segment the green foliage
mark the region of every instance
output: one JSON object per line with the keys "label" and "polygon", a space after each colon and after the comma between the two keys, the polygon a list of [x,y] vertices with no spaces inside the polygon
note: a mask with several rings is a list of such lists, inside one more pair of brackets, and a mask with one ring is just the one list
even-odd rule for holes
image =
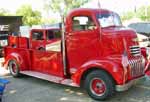
{"label": "green foliage", "polygon": [[36,25],[41,23],[41,13],[40,12],[36,10],[34,11],[30,5],[23,5],[22,7],[17,10],[16,14],[20,16],[23,16],[23,21],[24,25],[30,25],[28,26]]}
{"label": "green foliage", "polygon": [[140,8],[139,8],[136,14],[137,16],[138,17],[142,19],[144,21],[150,21],[150,6],[144,6]]}
{"label": "green foliage", "polygon": [[134,15],[134,12],[126,12],[128,13],[124,13],[121,17],[122,20],[125,21],[123,20],[128,20],[134,17],[135,13]]}
{"label": "green foliage", "polygon": [[53,10],[53,11],[58,13],[61,14],[63,13],[63,15],[66,15],[68,11],[74,8],[78,8],[81,7],[81,6],[91,0],[47,0],[46,4],[45,5],[45,9],[49,10],[49,9]]}
{"label": "green foliage", "polygon": [[144,21],[150,21],[150,6],[142,6],[142,7],[136,10],[136,12],[132,12],[130,11],[124,14],[123,15],[122,17],[121,15],[122,20],[128,20],[134,17],[137,17]]}
{"label": "green foliage", "polygon": [[0,10],[0,16],[6,16],[11,15],[8,13],[10,12],[2,8]]}
{"label": "green foliage", "polygon": [[58,19],[54,18],[52,18],[48,19],[50,18],[46,19],[48,18],[43,18],[41,22],[43,24],[54,24],[59,22]]}

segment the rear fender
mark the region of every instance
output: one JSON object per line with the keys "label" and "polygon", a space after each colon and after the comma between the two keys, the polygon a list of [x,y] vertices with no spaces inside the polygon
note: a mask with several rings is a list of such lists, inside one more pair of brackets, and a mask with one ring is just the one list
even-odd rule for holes
{"label": "rear fender", "polygon": [[19,64],[17,65],[22,65],[23,63],[23,59],[18,53],[12,52],[14,53],[10,53],[8,56],[7,55],[5,59],[4,66],[7,70],[8,68],[8,64],[10,60],[14,60]]}
{"label": "rear fender", "polygon": [[77,70],[72,76],[72,80],[79,85],[81,84],[81,81],[86,72],[94,69],[98,69],[106,71],[114,80],[116,83],[117,84],[122,84],[123,82],[123,69],[119,63],[115,63],[111,61],[107,60],[97,60],[93,61],[90,61],[84,64],[78,69]]}

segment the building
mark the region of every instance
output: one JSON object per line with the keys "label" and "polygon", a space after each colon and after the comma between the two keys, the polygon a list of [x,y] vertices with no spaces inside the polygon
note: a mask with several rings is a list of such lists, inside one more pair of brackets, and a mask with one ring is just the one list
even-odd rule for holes
{"label": "building", "polygon": [[22,16],[0,16],[0,31],[8,31],[10,33],[15,33],[13,32],[18,33],[19,32],[19,28],[22,24]]}

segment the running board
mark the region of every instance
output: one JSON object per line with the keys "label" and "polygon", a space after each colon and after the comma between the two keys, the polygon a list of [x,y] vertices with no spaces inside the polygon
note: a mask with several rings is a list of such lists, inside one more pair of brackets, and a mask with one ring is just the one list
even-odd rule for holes
{"label": "running board", "polygon": [[70,86],[79,87],[79,85],[78,85],[71,80],[72,79],[64,79],[64,78],[52,75],[44,74],[39,72],[33,71],[22,71],[19,73],[23,74],[34,77],[45,80],[56,83],[58,83]]}

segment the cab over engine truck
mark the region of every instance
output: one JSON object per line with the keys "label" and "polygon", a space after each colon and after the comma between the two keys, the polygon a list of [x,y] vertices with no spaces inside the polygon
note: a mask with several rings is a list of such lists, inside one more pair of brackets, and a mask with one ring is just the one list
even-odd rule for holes
{"label": "cab over engine truck", "polygon": [[[145,60],[141,53],[138,42],[136,41],[137,37],[136,33],[132,30],[128,28],[123,27],[120,20],[119,16],[115,13],[111,11],[103,9],[85,9],[81,8],[72,10],[67,16],[65,22],[65,32],[62,38],[54,38],[53,33],[50,33],[51,39],[46,39],[46,34],[37,33],[31,33],[30,38],[21,37],[17,37],[18,40],[16,44],[9,44],[5,49],[5,60],[4,64],[6,68],[9,68],[11,74],[15,77],[19,76],[21,74],[32,76],[50,81],[57,83],[68,85],[72,86],[85,88],[88,94],[94,99],[99,100],[103,100],[107,98],[112,95],[116,91],[124,91],[128,89],[134,82],[140,79],[144,78],[144,73],[148,70],[145,70]],[[41,39],[37,37],[42,36]]]}

